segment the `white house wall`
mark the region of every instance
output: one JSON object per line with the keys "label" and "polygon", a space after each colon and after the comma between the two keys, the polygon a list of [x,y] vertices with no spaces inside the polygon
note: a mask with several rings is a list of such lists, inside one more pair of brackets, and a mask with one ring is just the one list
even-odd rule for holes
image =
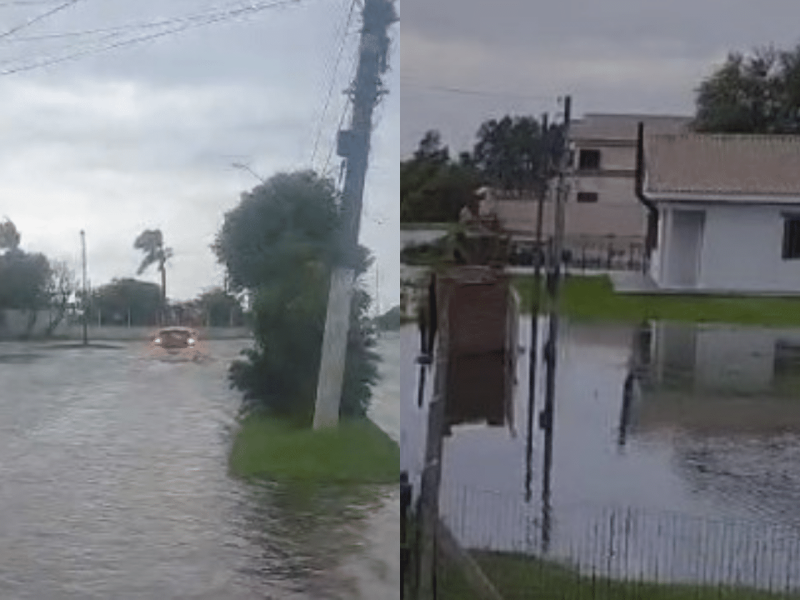
{"label": "white house wall", "polygon": [[670,255],[672,244],[671,231],[672,233],[672,224],[671,211],[669,207],[665,206],[659,208],[658,239],[658,247],[659,257],[652,273],[652,277],[659,286],[666,287],[665,277],[670,259]]}
{"label": "white house wall", "polygon": [[699,287],[715,290],[787,292],[800,292],[800,260],[782,260],[783,223],[782,215],[788,208],[776,206],[706,205],[706,218],[701,263]]}

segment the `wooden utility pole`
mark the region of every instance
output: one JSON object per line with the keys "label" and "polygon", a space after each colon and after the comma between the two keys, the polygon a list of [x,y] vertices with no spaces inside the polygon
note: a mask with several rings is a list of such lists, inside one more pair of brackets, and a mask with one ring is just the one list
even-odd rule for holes
{"label": "wooden utility pole", "polygon": [[548,189],[548,181],[550,166],[550,152],[548,129],[548,113],[543,113],[541,119],[541,137],[542,143],[539,167],[538,180],[533,184],[537,186],[537,216],[536,220],[535,245],[534,285],[532,294],[529,378],[529,401],[527,419],[526,468],[526,500],[531,501],[533,428],[535,405],[536,379],[536,373],[538,365],[538,318],[540,310],[541,292],[542,232],[543,209]]}
{"label": "wooden utility pole", "polygon": [[82,247],[82,260],[83,290],[83,345],[88,345],[88,306],[89,306],[87,290],[87,276],[86,253],[85,234],[84,229],[80,231]]}
{"label": "wooden utility pole", "polygon": [[340,210],[343,226],[341,241],[346,263],[332,270],[313,424],[314,429],[337,425],[344,375],[352,296],[354,287],[364,186],[368,162],[373,111],[384,92],[380,76],[388,70],[389,26],[398,19],[393,0],[364,0],[358,68],[355,81],[350,91],[353,107],[350,128],[339,132],[337,154],[346,159],[346,172]]}
{"label": "wooden utility pole", "polygon": [[564,232],[564,205],[568,192],[566,172],[569,168],[569,141],[571,110],[571,96],[564,98],[564,121],[562,137],[561,160],[559,167],[555,212],[555,223],[552,253],[550,257],[548,289],[549,301],[549,324],[548,339],[545,351],[545,359],[547,364],[545,406],[541,416],[541,425],[545,432],[543,482],[542,490],[543,510],[543,550],[547,552],[549,544],[549,535],[551,484],[550,475],[552,468],[554,410],[556,368],[557,358],[557,343],[559,323],[559,297],[560,271]]}

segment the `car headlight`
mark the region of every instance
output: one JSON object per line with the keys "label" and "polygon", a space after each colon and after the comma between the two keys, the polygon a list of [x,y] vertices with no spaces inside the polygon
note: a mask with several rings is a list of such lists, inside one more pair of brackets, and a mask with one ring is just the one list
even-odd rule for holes
{"label": "car headlight", "polygon": [[154,341],[155,344],[159,344],[161,343],[161,339],[160,338],[156,338]]}
{"label": "car headlight", "polygon": [[189,345],[193,345],[195,342],[195,340],[191,338],[190,337],[187,341]]}

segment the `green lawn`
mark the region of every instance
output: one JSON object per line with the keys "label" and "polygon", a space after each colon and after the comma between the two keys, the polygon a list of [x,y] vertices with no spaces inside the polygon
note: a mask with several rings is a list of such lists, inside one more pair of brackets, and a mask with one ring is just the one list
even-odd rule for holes
{"label": "green lawn", "polygon": [[298,428],[285,421],[261,416],[250,416],[243,420],[234,442],[230,457],[231,472],[242,477],[261,477],[278,481],[303,481],[325,483],[397,483],[399,479],[399,445],[370,420],[343,421],[338,427],[316,431],[306,428]]}
{"label": "green lawn", "polygon": [[[770,326],[800,326],[800,298],[695,296],[679,295],[641,295],[615,294],[608,276],[573,276],[566,279],[561,289],[561,314],[576,320],[594,321],[640,322],[651,319],[690,322],[718,322],[734,324]],[[533,276],[519,276],[514,278],[514,284],[520,293],[523,312],[530,313]]]}
{"label": "green lawn", "polygon": [[[580,575],[572,569],[518,555],[485,552],[473,554],[486,575],[506,600],[561,600],[565,599],[584,600],[721,600],[756,600],[799,599],[798,595],[790,596],[747,589],[722,588],[715,586],[652,584],[633,582],[623,582]],[[440,599],[445,600],[472,600],[477,598],[470,589],[463,576],[452,568],[446,568],[439,574]]]}

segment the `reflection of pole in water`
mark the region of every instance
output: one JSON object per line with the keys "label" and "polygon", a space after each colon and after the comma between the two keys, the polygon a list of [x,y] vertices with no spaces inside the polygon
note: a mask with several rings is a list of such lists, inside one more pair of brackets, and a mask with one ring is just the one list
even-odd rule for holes
{"label": "reflection of pole in water", "polygon": [[536,226],[536,241],[534,257],[534,285],[532,293],[531,330],[529,376],[529,398],[527,418],[526,467],[526,479],[525,486],[527,503],[531,501],[533,428],[533,417],[535,409],[536,373],[538,362],[538,318],[540,310],[541,288],[541,273],[542,255],[541,250],[543,206],[547,191],[547,174],[550,168],[547,142],[548,116],[545,112],[541,118],[541,133],[540,138],[543,145],[543,150],[540,155],[539,170],[537,213]]}
{"label": "reflection of pole in water", "polygon": [[553,427],[548,427],[545,431],[544,456],[543,481],[542,484],[542,553],[546,555],[549,551],[551,536],[551,479],[552,469]]}
{"label": "reflection of pole in water", "polygon": [[622,410],[621,409],[618,437],[618,447],[622,448],[626,445],[627,434],[630,424],[630,415],[632,400],[633,402],[635,376],[632,370],[627,376],[623,387]]}
{"label": "reflection of pole in water", "polygon": [[636,392],[635,388],[640,376],[644,375],[644,369],[650,364],[650,339],[651,333],[649,324],[645,322],[637,328],[633,340],[629,372],[625,380],[623,388],[622,403],[618,436],[618,446],[621,450],[626,444],[631,420],[632,405],[635,399]]}

